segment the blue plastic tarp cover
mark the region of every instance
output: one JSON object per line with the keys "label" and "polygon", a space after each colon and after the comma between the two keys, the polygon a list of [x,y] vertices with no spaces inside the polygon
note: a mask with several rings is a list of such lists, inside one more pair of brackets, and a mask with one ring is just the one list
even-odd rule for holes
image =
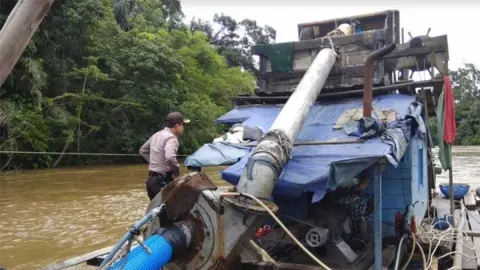
{"label": "blue plastic tarp cover", "polygon": [[235,144],[231,144],[223,142],[212,142],[214,143],[205,144],[194,153],[186,158],[184,164],[189,167],[203,167],[210,166],[229,165],[237,163],[240,159],[248,154],[252,148],[252,146],[246,146]]}
{"label": "blue plastic tarp cover", "polygon": [[[333,189],[345,182],[349,181],[364,169],[375,163],[379,158],[386,157],[395,166],[400,158],[395,153],[391,143],[383,142],[381,138],[377,136],[369,139],[363,143],[335,144],[300,146],[294,146],[292,153],[292,159],[287,162],[274,188],[273,195],[287,196],[291,197],[300,196],[306,192],[314,192],[313,201],[319,201],[329,189]],[[362,98],[357,98],[327,103],[315,104],[312,108],[296,141],[325,141],[334,139],[341,140],[351,140],[357,137],[348,136],[343,129],[333,129],[338,118],[347,110],[362,108]],[[237,107],[219,118],[216,122],[225,124],[240,123],[250,126],[261,126],[264,130],[268,130],[282,108],[281,106],[271,105],[242,106]],[[404,119],[409,112],[409,106],[416,100],[413,96],[397,94],[390,94],[373,98],[373,107],[385,110],[396,110],[397,119]],[[232,184],[237,184],[244,167],[251,154],[251,151],[236,163],[226,169],[222,173],[222,178]]]}

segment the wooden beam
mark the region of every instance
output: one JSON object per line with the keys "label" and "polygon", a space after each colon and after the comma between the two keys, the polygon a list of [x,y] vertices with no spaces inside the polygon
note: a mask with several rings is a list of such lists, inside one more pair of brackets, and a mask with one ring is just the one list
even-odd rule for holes
{"label": "wooden beam", "polygon": [[[474,249],[470,248],[475,246],[474,245],[473,239],[471,236],[467,236],[464,240],[463,254],[462,259],[462,269],[478,269],[477,262]],[[465,216],[466,214],[463,230],[466,231],[470,229],[469,223],[473,222],[470,220],[471,218],[469,211],[465,211]]]}
{"label": "wooden beam", "polygon": [[[295,70],[291,72],[267,72],[259,74],[259,78],[263,80],[274,80],[281,79],[302,78],[305,74],[307,70]],[[342,74],[350,76],[356,76],[363,75],[364,70],[364,66],[352,66],[346,67],[334,66],[331,71],[329,75],[342,75]]]}
{"label": "wooden beam", "polygon": [[44,16],[50,8],[54,1],[55,0],[19,0],[14,9],[9,16],[5,24],[0,32],[0,87],[13,69],[44,17]]}
{"label": "wooden beam", "polygon": [[304,146],[323,145],[343,144],[349,144],[362,143],[366,142],[362,139],[346,139],[342,140],[335,140],[315,141],[310,141],[298,142],[294,143],[294,146]]}
{"label": "wooden beam", "polygon": [[[469,223],[472,231],[480,231],[480,216],[479,212],[475,209],[474,211],[468,211],[468,213]],[[473,244],[475,248],[475,255],[476,259],[477,267],[480,267],[480,237],[473,237]]]}
{"label": "wooden beam", "polygon": [[476,208],[476,203],[475,194],[473,190],[472,190],[468,192],[464,198],[465,205],[468,210],[475,210]]}
{"label": "wooden beam", "polygon": [[80,264],[84,263],[89,260],[97,257],[103,255],[108,254],[114,246],[110,246],[97,250],[91,252],[62,262],[55,264],[47,266],[44,270],[56,270],[63,269]]}
{"label": "wooden beam", "polygon": [[[268,95],[256,96],[238,96],[234,99],[237,105],[244,104],[268,103],[273,104],[281,104],[286,102],[289,98],[290,92],[282,92],[280,93],[272,93],[269,97]],[[383,93],[396,90],[403,89],[414,89],[420,87],[441,86],[443,83],[443,79],[434,79],[430,80],[417,82],[412,81],[410,82],[376,87],[372,88],[374,93]],[[356,89],[352,90],[347,90],[330,93],[320,93],[317,101],[322,101],[329,98],[343,98],[357,96],[361,96],[363,93],[363,89]],[[435,96],[438,93],[434,93]]]}
{"label": "wooden beam", "polygon": [[443,35],[441,36],[433,37],[423,40],[423,46],[418,48],[410,48],[410,43],[398,44],[395,50],[383,57],[382,59],[388,59],[406,57],[425,55],[432,52],[437,53],[443,53],[448,52],[448,44],[447,35]]}

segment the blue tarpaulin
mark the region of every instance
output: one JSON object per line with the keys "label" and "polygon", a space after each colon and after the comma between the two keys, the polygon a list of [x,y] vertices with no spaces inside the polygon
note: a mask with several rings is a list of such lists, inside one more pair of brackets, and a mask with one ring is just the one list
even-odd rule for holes
{"label": "blue tarpaulin", "polygon": [[192,167],[204,167],[209,166],[230,165],[235,163],[250,152],[252,146],[237,145],[223,142],[215,142],[206,144],[197,150],[194,154],[187,157],[184,162],[185,166]]}
{"label": "blue tarpaulin", "polygon": [[[335,144],[300,146],[295,146],[292,152],[292,159],[288,161],[276,184],[273,195],[296,197],[308,192],[314,192],[313,201],[319,201],[328,189],[333,189],[345,182],[350,180],[363,170],[375,163],[379,158],[386,157],[395,166],[403,153],[398,154],[398,148],[403,150],[404,146],[396,146],[390,142],[385,142],[378,136],[361,143]],[[350,140],[357,138],[348,136],[343,129],[334,129],[337,119],[347,110],[362,108],[362,98],[356,98],[327,103],[317,104],[313,106],[296,142],[307,141]],[[281,110],[283,106],[269,105],[256,105],[254,106],[238,106],[220,118],[215,122],[226,124],[240,123],[250,126],[259,126],[267,131]],[[382,110],[394,110],[399,120],[405,119],[408,114],[417,112],[408,107],[416,100],[413,96],[397,94],[391,94],[375,97],[373,101],[373,107]],[[251,153],[250,151],[238,161],[222,172],[222,178],[232,184],[236,184]],[[384,136],[384,139],[392,138],[395,136]],[[204,151],[202,156],[209,156]],[[406,138],[407,143],[411,138]]]}

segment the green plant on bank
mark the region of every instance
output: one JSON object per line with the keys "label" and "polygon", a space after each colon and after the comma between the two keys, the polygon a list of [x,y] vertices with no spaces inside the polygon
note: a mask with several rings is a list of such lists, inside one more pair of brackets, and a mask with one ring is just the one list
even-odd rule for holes
{"label": "green plant on bank", "polygon": [[[276,37],[276,31],[268,26],[260,26],[253,20],[238,21],[224,14],[216,15],[211,22],[194,19],[187,25],[181,22],[184,18],[179,0],[56,0],[12,73],[0,89],[0,151],[28,151],[118,153],[137,153],[138,149],[149,136],[161,128],[164,115],[173,110],[183,111],[193,121],[182,139],[180,153],[189,153],[221,134],[223,127],[214,125],[213,121],[232,107],[231,98],[241,93],[252,93],[256,85],[254,76],[258,69],[249,48],[256,43],[273,43]],[[468,63],[451,74],[455,86],[456,110],[459,121],[457,144],[480,144],[480,90],[478,80],[480,74],[475,65]],[[0,154],[0,169],[37,168],[98,162],[94,157],[69,157],[42,155]],[[10,11],[6,6],[0,6],[0,27]],[[117,162],[114,158],[110,158],[101,162]]]}
{"label": "green plant on bank", "polygon": [[[255,42],[274,42],[275,32],[271,27],[259,27],[255,21],[247,20],[240,23],[223,14],[214,18],[214,23],[226,27],[214,37],[204,30],[185,25],[182,21],[184,17],[178,0],[57,0],[53,5],[9,77],[0,89],[0,151],[22,151],[136,153],[143,142],[153,133],[161,128],[164,115],[173,110],[180,110],[193,121],[182,139],[180,153],[190,153],[222,132],[222,126],[216,126],[213,121],[232,107],[231,98],[241,93],[252,93],[256,85],[254,77],[254,61],[248,49]],[[40,155],[0,154],[0,169],[36,168],[95,162],[95,158]],[[0,18],[6,18],[10,10],[0,8]],[[246,35],[236,34],[246,28]]]}
{"label": "green plant on bank", "polygon": [[[480,71],[473,63],[464,63],[462,67],[450,72],[451,77],[454,89],[455,107],[457,126],[457,137],[455,143],[457,145],[480,145],[480,80]],[[436,131],[436,117],[429,118],[429,126],[432,131]],[[432,138],[435,144],[437,144],[438,140],[436,132],[432,132]]]}

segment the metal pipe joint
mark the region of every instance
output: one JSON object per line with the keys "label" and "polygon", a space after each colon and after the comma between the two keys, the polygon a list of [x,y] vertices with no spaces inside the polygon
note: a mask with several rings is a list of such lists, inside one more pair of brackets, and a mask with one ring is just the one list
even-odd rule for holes
{"label": "metal pipe joint", "polygon": [[252,155],[248,160],[245,169],[241,178],[247,181],[240,181],[237,187],[239,192],[251,194],[261,199],[268,199],[272,192],[276,181],[280,175],[284,165],[290,157],[291,153],[292,144],[287,136],[280,130],[273,130],[268,132],[255,149]]}

